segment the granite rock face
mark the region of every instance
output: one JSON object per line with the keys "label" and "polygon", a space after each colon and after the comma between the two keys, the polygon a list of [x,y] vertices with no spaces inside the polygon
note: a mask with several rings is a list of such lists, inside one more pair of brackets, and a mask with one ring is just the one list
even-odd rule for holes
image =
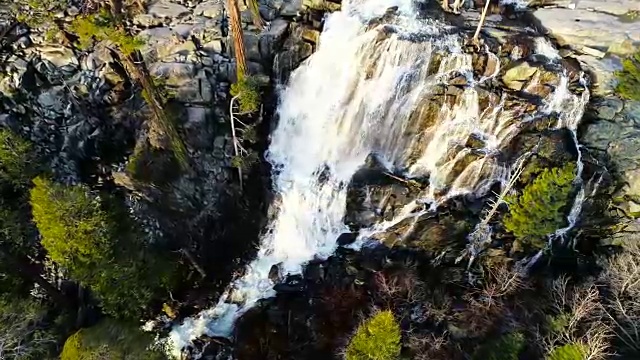
{"label": "granite rock face", "polygon": [[569,1],[557,0],[542,2],[545,6],[534,10],[533,15],[550,36],[565,48],[565,52],[579,61],[583,69],[588,72],[593,83],[592,89],[593,95],[589,117],[591,121],[582,129],[581,140],[586,148],[605,155],[618,174],[623,184],[622,189],[614,196],[619,206],[629,214],[638,213],[640,206],[640,140],[640,106],[638,102],[621,99],[615,93],[616,80],[614,75],[615,71],[620,70],[623,57],[640,49],[640,0],[615,0],[609,1],[575,0]]}
{"label": "granite rock face", "polygon": [[[85,51],[79,51],[70,42],[50,41],[36,29],[15,28],[9,36],[15,38],[11,46],[14,55],[7,59],[7,75],[0,80],[0,91],[9,94],[21,89],[29,100],[24,103],[7,95],[3,108],[11,111],[0,116],[2,123],[17,130],[36,144],[57,179],[71,183],[86,181],[87,171],[84,164],[98,160],[100,170],[92,169],[90,176],[113,180],[128,191],[132,215],[148,226],[148,232],[158,234],[156,214],[148,206],[155,202],[189,215],[195,221],[208,221],[220,215],[222,201],[231,196],[237,186],[236,171],[231,165],[233,151],[228,120],[229,85],[235,80],[235,64],[232,38],[229,33],[224,0],[157,0],[150,3],[128,23],[129,30],[145,42],[141,51],[150,74],[161,83],[171,98],[171,110],[188,153],[191,164],[191,170],[176,176],[166,176],[167,182],[161,191],[134,180],[127,173],[127,165],[133,153],[158,145],[145,118],[150,109],[141,98],[135,79],[130,78],[117,54],[111,51],[108,43],[100,43]],[[268,82],[277,56],[286,41],[290,48],[308,47],[309,51],[287,64],[292,68],[309,55],[314,44],[299,36],[289,41],[292,19],[279,17],[283,11],[296,14],[303,8],[300,2],[269,1],[261,4],[261,13],[267,14],[270,21],[264,30],[254,27],[248,8],[241,8],[250,72]],[[80,13],[76,8],[59,15],[61,21],[67,23]],[[157,159],[159,163],[165,163],[166,152]]]}

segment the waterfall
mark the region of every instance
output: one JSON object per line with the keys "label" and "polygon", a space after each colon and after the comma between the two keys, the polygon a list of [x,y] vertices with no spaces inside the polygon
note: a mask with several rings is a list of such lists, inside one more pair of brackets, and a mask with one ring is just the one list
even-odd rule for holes
{"label": "waterfall", "polygon": [[[371,235],[382,232],[403,220],[432,211],[447,199],[464,194],[485,195],[494,183],[506,184],[512,167],[500,155],[525,122],[536,117],[526,105],[515,102],[506,108],[507,96],[493,96],[480,87],[496,76],[500,68],[499,57],[487,51],[484,55],[493,66],[480,74],[474,68],[472,55],[463,52],[461,38],[445,25],[432,20],[419,18],[411,0],[344,0],[341,11],[328,15],[317,52],[292,73],[287,86],[280,95],[277,127],[273,133],[266,157],[274,168],[273,185],[278,198],[277,214],[263,238],[257,255],[242,275],[229,286],[216,305],[174,327],[170,335],[176,354],[193,340],[204,334],[211,336],[230,336],[235,320],[260,299],[275,295],[269,275],[274,265],[284,274],[299,274],[307,262],[316,258],[326,258],[334,252],[338,236],[348,230],[344,222],[347,189],[353,175],[372,153],[391,171],[412,178],[428,179],[430,185],[395,218],[361,231],[354,247],[362,245]],[[395,16],[380,18],[392,5],[398,8]],[[561,125],[573,126],[571,114]]]}

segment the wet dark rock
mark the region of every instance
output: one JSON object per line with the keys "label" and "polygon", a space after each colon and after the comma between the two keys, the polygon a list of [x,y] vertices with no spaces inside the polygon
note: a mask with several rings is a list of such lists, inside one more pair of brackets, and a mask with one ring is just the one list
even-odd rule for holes
{"label": "wet dark rock", "polygon": [[281,281],[282,280],[281,265],[279,264],[273,264],[271,268],[268,275],[269,280],[273,283],[277,283]]}
{"label": "wet dark rock", "polygon": [[281,50],[276,54],[273,60],[273,73],[276,79],[281,82],[285,82],[289,75],[299,64],[313,53],[315,45],[304,39],[303,35],[308,33],[303,25],[295,24],[290,24],[290,33],[283,45]]}
{"label": "wet dark rock", "polygon": [[314,283],[318,283],[324,281],[325,277],[325,271],[322,263],[311,263],[306,266],[304,274],[305,280]]}
{"label": "wet dark rock", "polygon": [[274,290],[279,293],[293,293],[300,292],[304,291],[305,285],[303,278],[299,275],[295,275],[293,276],[289,276],[284,283],[279,283],[274,286]]}
{"label": "wet dark rock", "polygon": [[349,233],[344,233],[340,235],[336,241],[339,246],[345,246],[350,244],[354,242],[359,234],[351,232]]}
{"label": "wet dark rock", "polygon": [[540,133],[527,132],[519,134],[512,142],[511,147],[513,149],[512,154],[513,158],[518,158],[528,152],[542,160],[548,166],[559,166],[567,162],[577,160],[577,150],[570,130],[566,129],[557,129],[555,130],[547,130]]}

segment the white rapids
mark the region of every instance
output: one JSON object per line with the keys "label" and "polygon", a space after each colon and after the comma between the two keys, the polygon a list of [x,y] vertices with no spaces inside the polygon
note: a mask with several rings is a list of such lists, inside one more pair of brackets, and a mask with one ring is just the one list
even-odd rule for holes
{"label": "white rapids", "polygon": [[[416,18],[412,0],[345,0],[341,10],[327,17],[318,50],[292,74],[282,94],[278,112],[279,123],[272,136],[267,158],[274,168],[274,189],[278,196],[278,212],[262,242],[256,258],[239,278],[232,283],[216,305],[174,327],[170,335],[176,355],[194,339],[204,334],[211,336],[230,336],[236,319],[261,299],[275,294],[269,275],[272,265],[279,265],[282,274],[299,274],[307,262],[315,258],[326,258],[334,252],[338,236],[348,230],[344,222],[347,188],[352,177],[370,154],[375,154],[391,171],[404,173],[406,177],[428,178],[430,187],[417,199],[434,207],[453,196],[472,193],[481,196],[497,183],[506,183],[512,164],[501,163],[499,152],[519,133],[521,123],[536,117],[525,106],[516,104],[504,110],[505,98],[480,94],[477,87],[497,75],[501,65],[496,54],[486,53],[496,68],[480,76],[474,73],[471,55],[463,53],[460,36],[451,34],[443,23]],[[365,237],[389,227],[406,217],[416,216],[414,200],[395,220],[361,231],[359,245]],[[448,82],[455,78],[468,84],[452,101],[443,101]],[[383,15],[392,6],[399,7],[390,24],[368,25],[370,21]],[[577,110],[561,119],[560,125],[575,129]],[[466,145],[470,138],[480,139],[483,147],[471,150]],[[429,100],[437,97],[441,100],[434,112]],[[539,43],[546,52],[547,44]]]}

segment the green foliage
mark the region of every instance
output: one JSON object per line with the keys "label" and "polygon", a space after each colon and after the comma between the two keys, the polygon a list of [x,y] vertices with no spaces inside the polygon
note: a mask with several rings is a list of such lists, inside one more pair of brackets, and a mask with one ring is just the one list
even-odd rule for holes
{"label": "green foliage", "polygon": [[68,7],[67,1],[63,0],[17,0],[11,4],[13,8],[13,12],[17,20],[28,25],[31,29],[38,30],[48,31],[55,26],[54,20],[56,13],[63,11]]}
{"label": "green foliage", "polygon": [[88,49],[93,45],[93,41],[103,41],[107,40],[111,42],[126,56],[130,55],[137,50],[141,48],[144,44],[141,40],[130,35],[123,28],[115,28],[113,20],[109,14],[105,12],[98,14],[76,17],[71,24],[70,31],[78,37],[78,46],[82,49]]}
{"label": "green foliage", "polygon": [[31,167],[33,160],[32,149],[31,144],[9,130],[5,129],[0,129],[0,180],[4,182],[10,183],[16,186],[21,186],[27,183],[30,179],[32,175],[32,171]]}
{"label": "green foliage", "polygon": [[100,198],[83,185],[65,186],[40,177],[34,179],[34,186],[31,191],[31,204],[34,221],[42,237],[42,244],[54,261],[69,271],[71,277],[91,288],[100,301],[105,312],[122,318],[139,316],[153,298],[166,289],[172,281],[172,268],[165,257],[149,248],[141,240],[140,233],[131,223],[126,216],[109,207],[110,198]]}
{"label": "green foliage", "polygon": [[45,328],[43,320],[46,314],[46,308],[34,300],[28,300],[12,297],[0,298],[0,358],[8,360],[39,360],[44,358],[55,348],[56,340],[55,335]]}
{"label": "green foliage", "polygon": [[399,356],[401,348],[400,343],[401,334],[399,326],[391,311],[384,311],[379,312],[359,326],[347,347],[346,352],[346,360],[394,360]]}
{"label": "green foliage", "polygon": [[149,334],[143,332],[134,325],[120,322],[109,319],[105,319],[93,327],[82,329],[70,336],[65,343],[60,358],[62,360],[89,360],[108,359],[131,360],[161,360],[166,359],[162,350],[153,343],[153,337]]}
{"label": "green foliage", "polygon": [[257,111],[259,108],[261,103],[260,82],[254,77],[249,76],[240,78],[237,82],[231,85],[230,94],[239,100],[239,109],[241,113],[249,113]]}
{"label": "green foliage", "polygon": [[91,196],[87,188],[81,185],[68,187],[56,184],[44,178],[38,177],[33,180],[35,186],[31,189],[31,202],[34,220],[42,236],[42,243],[54,261],[68,270],[81,279],[92,277],[90,273],[83,273],[87,266],[100,262],[107,258],[111,257],[110,248],[110,230],[107,215],[100,207],[99,201],[95,196]]}
{"label": "green foliage", "polygon": [[575,164],[570,163],[561,168],[546,169],[539,174],[534,181],[526,186],[521,195],[509,195],[504,200],[509,204],[510,210],[504,221],[505,228],[516,236],[519,241],[537,248],[543,247],[545,243],[544,238],[562,226],[565,222],[565,210],[569,199],[575,174]]}
{"label": "green foliage", "polygon": [[482,346],[473,358],[479,360],[518,360],[519,354],[525,346],[525,339],[522,333],[518,332],[514,332],[502,336],[495,341],[491,342],[486,345]]}
{"label": "green foliage", "polygon": [[556,348],[552,350],[545,360],[583,360],[586,358],[587,350],[587,345],[580,343],[571,343]]}
{"label": "green foliage", "polygon": [[618,82],[616,89],[619,95],[624,98],[633,100],[640,101],[640,52],[638,52],[623,61],[623,70],[615,72]]}
{"label": "green foliage", "polygon": [[236,168],[238,168],[246,171],[250,169],[258,160],[258,154],[252,150],[248,155],[244,156],[236,156],[232,157],[231,161],[231,165]]}
{"label": "green foliage", "polygon": [[563,313],[556,316],[548,316],[547,318],[549,331],[555,334],[563,332],[569,325],[571,318],[571,313]]}

